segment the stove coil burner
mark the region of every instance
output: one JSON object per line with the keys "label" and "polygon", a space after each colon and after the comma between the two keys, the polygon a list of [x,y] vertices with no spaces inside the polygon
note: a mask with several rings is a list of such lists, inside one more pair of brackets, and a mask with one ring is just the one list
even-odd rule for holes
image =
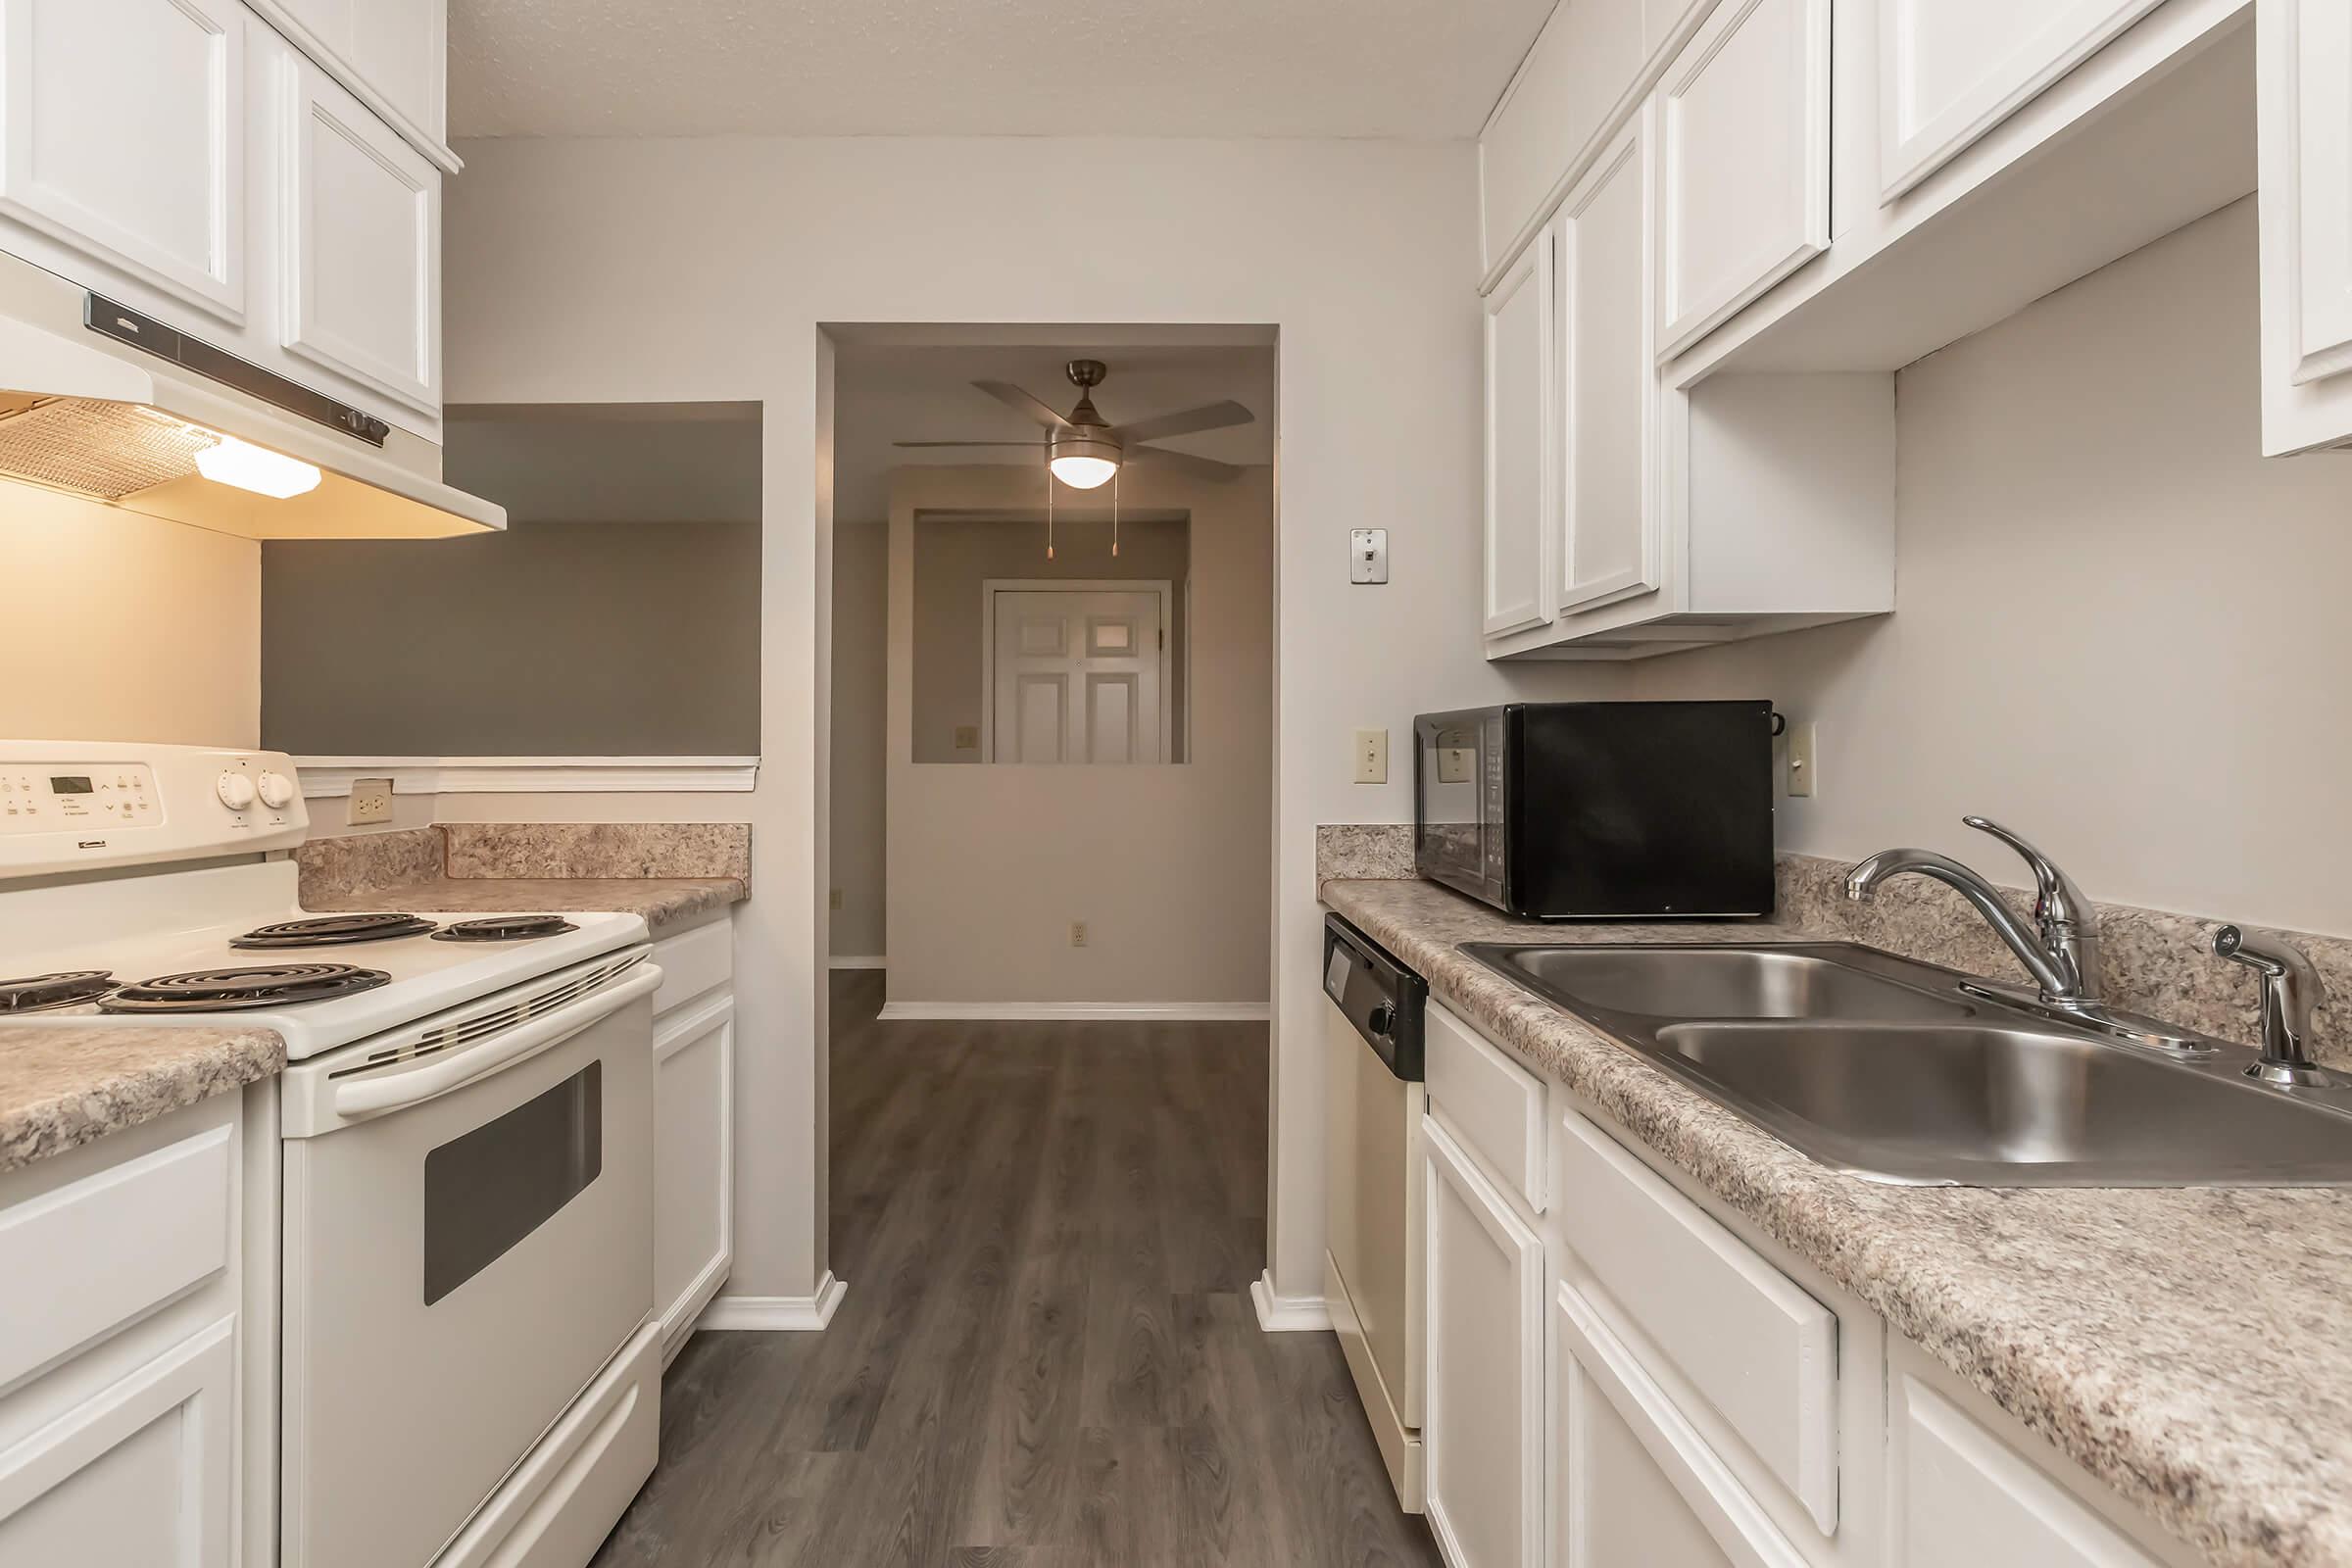
{"label": "stove coil burner", "polygon": [[264,925],[232,940],[229,946],[239,949],[274,949],[370,942],[423,934],[435,930],[435,923],[415,914],[399,912],[368,912],[324,915]]}
{"label": "stove coil burner", "polygon": [[101,1010],[116,1012],[184,1012],[224,1010],[308,1003],[339,997],[388,984],[388,972],[337,964],[298,964],[292,965],[231,967],[165,976],[122,987],[100,1001]]}
{"label": "stove coil burner", "polygon": [[102,997],[117,987],[110,970],[61,972],[0,982],[0,1016],[35,1012],[74,1005]]}
{"label": "stove coil burner", "polygon": [[460,921],[434,933],[434,940],[454,942],[497,942],[525,940],[555,935],[576,930],[576,925],[558,914],[514,914]]}

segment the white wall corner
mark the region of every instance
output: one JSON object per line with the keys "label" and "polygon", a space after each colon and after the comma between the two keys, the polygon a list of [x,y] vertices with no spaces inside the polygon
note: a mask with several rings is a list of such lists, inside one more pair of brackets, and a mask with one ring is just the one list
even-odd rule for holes
{"label": "white wall corner", "polygon": [[779,1332],[811,1332],[826,1329],[847,1289],[846,1283],[828,1270],[815,1293],[808,1296],[748,1296],[723,1294],[713,1298],[696,1323],[696,1330],[734,1330]]}
{"label": "white wall corner", "polygon": [[1263,1274],[1250,1285],[1250,1293],[1262,1331],[1268,1333],[1329,1331],[1333,1325],[1325,1298],[1319,1296],[1281,1297],[1275,1294],[1269,1275]]}

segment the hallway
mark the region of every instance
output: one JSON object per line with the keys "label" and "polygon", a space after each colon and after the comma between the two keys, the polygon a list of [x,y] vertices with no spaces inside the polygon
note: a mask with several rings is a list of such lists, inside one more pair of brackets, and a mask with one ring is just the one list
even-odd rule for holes
{"label": "hallway", "polygon": [[1247,1291],[1263,1264],[1266,1064],[1264,1024],[880,1023],[881,974],[854,971],[832,976],[831,1200],[833,1265],[851,1288],[824,1335],[705,1333],[676,1361],[665,1380],[662,1466],[596,1559],[597,1568],[998,1564],[1029,1567],[1437,1563],[1422,1522],[1399,1514],[1336,1344],[1328,1335],[1262,1335]]}

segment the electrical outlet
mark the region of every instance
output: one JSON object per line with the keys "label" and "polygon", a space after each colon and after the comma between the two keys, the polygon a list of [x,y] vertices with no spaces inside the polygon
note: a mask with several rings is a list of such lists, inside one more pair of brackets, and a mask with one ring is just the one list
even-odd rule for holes
{"label": "electrical outlet", "polygon": [[980,742],[978,725],[959,725],[954,727],[953,736],[954,749],[961,751],[975,751],[979,749]]}
{"label": "electrical outlet", "polygon": [[1072,921],[1069,930],[1069,941],[1072,948],[1082,949],[1088,946],[1088,929],[1085,921]]}
{"label": "electrical outlet", "polygon": [[347,825],[356,825],[388,822],[392,817],[391,798],[393,782],[388,778],[364,778],[354,780],[348,800]]}
{"label": "electrical outlet", "polygon": [[1353,764],[1353,781],[1360,784],[1385,784],[1388,779],[1389,738],[1385,728],[1355,730],[1352,749]]}
{"label": "electrical outlet", "polygon": [[1803,798],[1815,795],[1819,786],[1815,727],[1812,721],[1792,722],[1787,726],[1786,743],[1787,768],[1787,795],[1791,798]]}
{"label": "electrical outlet", "polygon": [[830,890],[829,901],[829,908],[834,911],[840,911],[844,909],[845,904],[845,896],[843,888],[835,887]]}

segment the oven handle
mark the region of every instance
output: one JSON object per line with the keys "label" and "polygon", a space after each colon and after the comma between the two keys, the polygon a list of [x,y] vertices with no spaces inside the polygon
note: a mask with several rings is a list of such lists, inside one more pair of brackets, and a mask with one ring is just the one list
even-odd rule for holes
{"label": "oven handle", "polygon": [[481,1042],[456,1054],[412,1071],[340,1084],[333,1090],[332,1108],[338,1116],[355,1119],[407,1108],[469,1084],[563,1042],[657,989],[664,978],[659,966],[645,961],[617,983]]}

